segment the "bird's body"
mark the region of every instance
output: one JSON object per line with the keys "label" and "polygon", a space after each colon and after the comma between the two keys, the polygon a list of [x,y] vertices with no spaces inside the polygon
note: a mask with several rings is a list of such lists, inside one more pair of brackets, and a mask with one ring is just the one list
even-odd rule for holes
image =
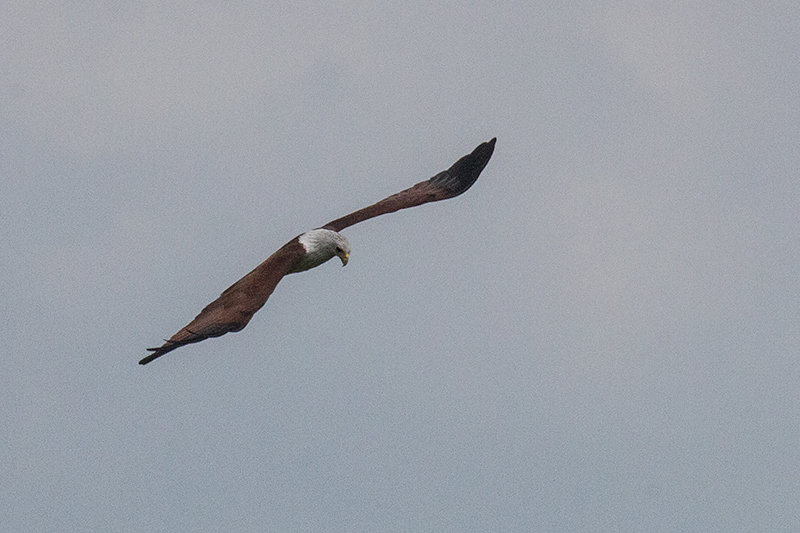
{"label": "bird's body", "polygon": [[339,231],[349,226],[373,217],[429,202],[451,198],[463,193],[475,182],[492,155],[496,139],[480,144],[471,154],[463,157],[447,170],[377,203],[352,213],[318,228],[299,235],[287,243],[258,266],[223,292],[218,298],[205,307],[195,319],[165,342],[161,347],[148,349],[152,353],[139,362],[143,365],[181,346],[243,329],[252,317],[266,302],[279,282],[285,275],[311,269],[337,256],[341,259],[343,266],[348,263],[351,245]]}

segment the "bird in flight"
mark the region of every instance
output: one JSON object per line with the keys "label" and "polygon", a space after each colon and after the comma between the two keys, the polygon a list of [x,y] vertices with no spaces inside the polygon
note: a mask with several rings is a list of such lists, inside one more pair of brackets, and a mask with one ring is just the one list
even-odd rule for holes
{"label": "bird in flight", "polygon": [[496,138],[481,144],[446,170],[429,179],[388,197],[374,204],[337,219],[321,227],[301,234],[284,245],[258,266],[223,292],[219,297],[204,308],[196,318],[157,348],[148,348],[152,353],[138,362],[144,365],[173,350],[182,346],[243,329],[254,315],[265,303],[281,279],[288,274],[308,270],[322,264],[335,256],[339,257],[344,267],[348,263],[351,248],[347,239],[338,232],[352,225],[374,217],[427,203],[451,198],[460,195],[472,186],[492,156]]}

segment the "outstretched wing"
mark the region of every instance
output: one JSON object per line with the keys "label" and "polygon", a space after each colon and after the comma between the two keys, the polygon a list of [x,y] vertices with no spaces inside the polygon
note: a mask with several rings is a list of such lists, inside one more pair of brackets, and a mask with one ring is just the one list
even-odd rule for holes
{"label": "outstretched wing", "polygon": [[217,299],[205,307],[195,319],[175,334],[160,347],[147,349],[154,352],[138,362],[143,365],[179,347],[213,337],[217,337],[229,332],[237,332],[244,328],[252,317],[265,303],[281,279],[288,274],[305,253],[303,245],[295,238],[272,255],[257,267],[223,292]]}
{"label": "outstretched wing", "polygon": [[360,222],[377,216],[420,205],[425,203],[447,199],[460,195],[470,188],[477,179],[491,157],[495,146],[496,137],[481,144],[471,153],[463,157],[448,169],[425,181],[418,183],[412,187],[390,196],[376,203],[328,223],[323,228],[339,232],[343,229]]}

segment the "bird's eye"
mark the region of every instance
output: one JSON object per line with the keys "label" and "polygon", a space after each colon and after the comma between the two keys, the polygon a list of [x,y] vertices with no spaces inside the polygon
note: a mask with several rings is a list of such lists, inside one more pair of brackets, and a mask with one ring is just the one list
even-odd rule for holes
{"label": "bird's eye", "polygon": [[342,251],[341,247],[337,246],[336,249],[336,253],[341,253]]}

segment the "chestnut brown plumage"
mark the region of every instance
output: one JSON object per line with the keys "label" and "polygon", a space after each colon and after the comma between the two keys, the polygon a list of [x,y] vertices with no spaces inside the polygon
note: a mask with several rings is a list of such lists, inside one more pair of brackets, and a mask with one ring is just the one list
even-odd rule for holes
{"label": "chestnut brown plumage", "polygon": [[266,302],[279,282],[285,275],[310,269],[337,255],[345,265],[349,257],[350,247],[347,239],[337,232],[356,223],[384,214],[460,195],[472,186],[492,156],[496,139],[481,144],[471,153],[463,157],[448,169],[429,179],[371,205],[328,223],[321,228],[304,233],[291,240],[253,270],[223,292],[219,297],[204,308],[196,318],[157,348],[148,348],[152,353],[138,362],[143,365],[179,347],[243,329],[252,317]]}

